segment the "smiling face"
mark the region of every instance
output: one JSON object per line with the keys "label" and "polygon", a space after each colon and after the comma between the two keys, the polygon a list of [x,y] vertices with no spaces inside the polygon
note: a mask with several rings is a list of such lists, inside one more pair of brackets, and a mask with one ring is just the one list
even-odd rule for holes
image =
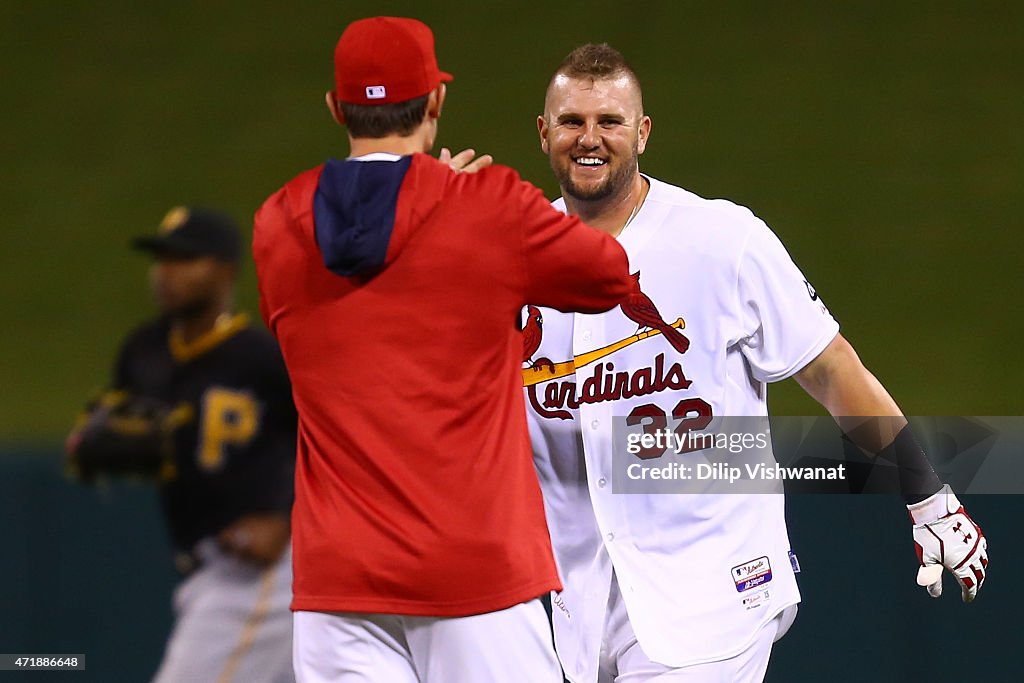
{"label": "smiling face", "polygon": [[636,81],[627,74],[613,74],[606,78],[574,77],[559,73],[552,81],[547,92],[544,114],[537,118],[542,150],[548,155],[551,166],[564,194],[583,201],[600,201],[628,191],[631,183],[638,172],[638,156],[643,153],[651,126],[650,118],[644,115],[640,90]]}

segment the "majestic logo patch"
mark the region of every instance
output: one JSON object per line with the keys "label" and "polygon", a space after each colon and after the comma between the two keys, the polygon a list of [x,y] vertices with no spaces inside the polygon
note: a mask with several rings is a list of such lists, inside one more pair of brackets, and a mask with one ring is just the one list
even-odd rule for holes
{"label": "majestic logo patch", "polygon": [[818,300],[818,296],[815,290],[811,284],[806,279],[804,281],[808,294],[813,302]]}
{"label": "majestic logo patch", "polygon": [[762,585],[772,580],[772,572],[768,556],[763,556],[732,568],[732,577],[738,592],[743,592]]}

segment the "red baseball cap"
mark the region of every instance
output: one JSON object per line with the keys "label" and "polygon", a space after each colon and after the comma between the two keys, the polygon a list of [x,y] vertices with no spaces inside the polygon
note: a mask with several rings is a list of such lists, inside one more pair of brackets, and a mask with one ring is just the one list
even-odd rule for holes
{"label": "red baseball cap", "polygon": [[453,80],[452,75],[439,70],[434,49],[434,37],[430,28],[418,20],[398,17],[374,17],[356,21],[348,26],[340,37],[334,52],[336,92],[339,101],[352,104],[374,105],[395,103],[410,100],[427,94],[441,83]]}

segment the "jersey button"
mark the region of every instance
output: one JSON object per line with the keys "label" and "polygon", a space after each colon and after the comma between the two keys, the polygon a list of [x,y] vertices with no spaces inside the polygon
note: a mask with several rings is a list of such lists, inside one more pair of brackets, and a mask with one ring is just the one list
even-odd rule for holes
{"label": "jersey button", "polygon": [[600,478],[597,483],[598,483],[599,488],[603,488],[606,486],[607,482],[605,478]]}
{"label": "jersey button", "polygon": [[598,429],[600,422],[596,419],[591,422],[591,428],[595,430]]}
{"label": "jersey button", "polygon": [[593,334],[589,331],[585,331],[582,335],[582,341],[587,342],[591,341],[592,335]]}
{"label": "jersey button", "polygon": [[611,532],[609,532],[606,536],[606,540],[610,542],[614,540],[615,534]]}

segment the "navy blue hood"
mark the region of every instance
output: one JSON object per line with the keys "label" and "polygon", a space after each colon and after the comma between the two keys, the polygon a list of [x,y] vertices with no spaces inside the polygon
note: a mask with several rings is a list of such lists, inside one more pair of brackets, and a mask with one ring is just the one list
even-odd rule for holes
{"label": "navy blue hood", "polygon": [[397,202],[400,189],[411,164],[412,156],[405,156],[397,161],[378,161],[330,160],[324,165],[314,197],[314,220],[316,241],[326,268],[339,275],[348,276],[367,273],[384,267],[395,224]]}

